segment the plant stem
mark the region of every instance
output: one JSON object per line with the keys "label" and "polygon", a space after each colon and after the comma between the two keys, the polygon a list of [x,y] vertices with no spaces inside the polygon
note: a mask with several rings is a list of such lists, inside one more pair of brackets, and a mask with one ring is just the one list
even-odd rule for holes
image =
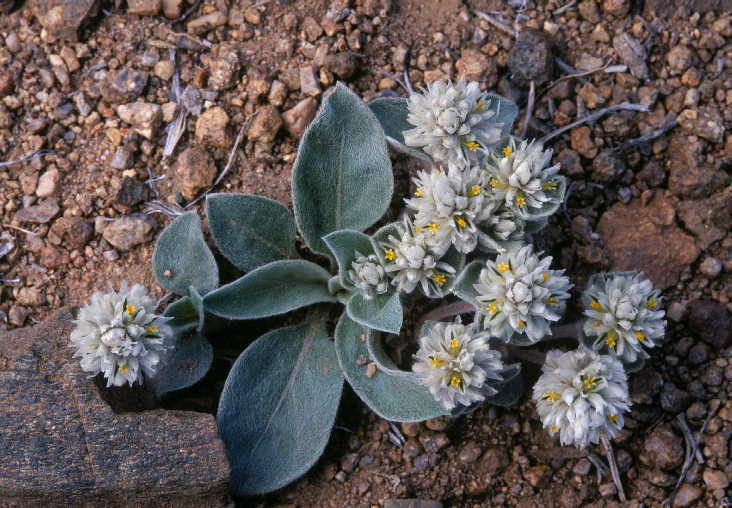
{"label": "plant stem", "polygon": [[416,330],[421,330],[423,324],[427,321],[433,320],[438,321],[442,319],[464,313],[471,313],[475,312],[475,307],[470,303],[462,300],[438,307],[423,315],[417,323]]}
{"label": "plant stem", "polygon": [[605,449],[606,455],[610,468],[611,474],[617,490],[619,499],[622,503],[626,503],[627,499],[625,495],[618,468],[613,449],[611,444],[605,433],[601,431],[600,435],[600,439]]}
{"label": "plant stem", "polygon": [[544,337],[542,340],[543,341],[566,338],[577,338],[583,324],[582,320],[580,320],[573,322],[555,326],[551,328],[552,335]]}

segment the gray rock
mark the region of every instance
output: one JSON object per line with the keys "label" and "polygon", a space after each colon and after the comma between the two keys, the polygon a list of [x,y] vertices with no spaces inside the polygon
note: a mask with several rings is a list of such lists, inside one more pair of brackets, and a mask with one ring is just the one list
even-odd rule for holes
{"label": "gray rock", "polygon": [[152,194],[151,190],[146,184],[135,178],[125,176],[122,182],[122,184],[116,196],[115,201],[122,205],[132,207],[148,200],[152,198]]}
{"label": "gray rock", "polygon": [[706,277],[710,279],[714,279],[718,277],[722,270],[722,263],[720,260],[713,257],[707,257],[700,265],[699,269],[702,274]]}
{"label": "gray rock", "polygon": [[308,97],[298,103],[292,108],[283,113],[282,117],[286,128],[295,139],[299,138],[304,132],[308,125],[315,115],[318,107],[318,101],[311,97]]}
{"label": "gray rock", "polygon": [[154,140],[156,132],[162,120],[162,110],[159,104],[140,102],[120,105],[117,109],[118,114],[122,120],[132,125],[135,131],[144,137],[149,140]]}
{"label": "gray rock", "polygon": [[141,95],[148,81],[148,74],[144,72],[125,67],[115,72],[109,72],[101,87],[101,92],[105,101],[118,104],[131,102]]}
{"label": "gray rock", "polygon": [[122,217],[122,218],[109,222],[102,233],[105,240],[115,247],[121,250],[128,250],[135,246],[146,242],[151,239],[151,233],[155,225],[154,220],[150,217]]}
{"label": "gray rock", "polygon": [[58,40],[78,41],[78,28],[88,20],[98,14],[100,2],[96,0],[35,0],[30,3],[33,14],[37,17],[45,32],[45,39],[51,42]]}
{"label": "gray rock", "polygon": [[442,508],[442,503],[438,501],[419,499],[414,498],[410,499],[389,499],[384,501],[384,508]]}
{"label": "gray rock", "polygon": [[613,46],[622,62],[627,65],[632,75],[639,79],[644,80],[648,78],[648,68],[646,63],[647,55],[642,45],[628,33],[623,31],[616,35],[613,39]]}
{"label": "gray rock", "polygon": [[543,31],[535,29],[523,29],[519,35],[509,55],[508,66],[514,80],[519,84],[526,85],[533,80],[537,86],[551,79],[553,74],[553,57],[549,40],[547,36]]}
{"label": "gray rock", "polygon": [[26,207],[18,211],[15,216],[16,219],[22,222],[38,223],[40,224],[49,222],[53,218],[59,213],[60,209],[56,198],[48,198],[35,205]]}
{"label": "gray rock", "polygon": [[720,349],[724,348],[732,342],[732,316],[725,306],[713,300],[696,300],[690,303],[689,325],[697,334],[702,339],[714,347]]}
{"label": "gray rock", "polygon": [[313,97],[319,95],[321,92],[320,84],[317,76],[315,67],[311,65],[305,65],[300,68],[300,80],[301,92],[305,95]]}
{"label": "gray rock", "polygon": [[68,340],[74,314],[67,308],[54,314],[45,322],[37,326],[0,334],[0,440],[3,444],[3,459],[0,465],[0,489],[5,504],[15,506],[46,505],[107,506],[153,504],[160,506],[190,506],[194,498],[197,506],[226,506],[229,470],[224,448],[211,415],[182,411],[153,410],[135,413],[115,413],[105,401],[95,383],[80,369],[78,359],[72,358]]}
{"label": "gray rock", "polygon": [[683,439],[675,434],[670,428],[664,425],[658,425],[645,440],[642,451],[639,458],[645,464],[667,470],[672,470],[678,467],[682,464],[684,457]]}

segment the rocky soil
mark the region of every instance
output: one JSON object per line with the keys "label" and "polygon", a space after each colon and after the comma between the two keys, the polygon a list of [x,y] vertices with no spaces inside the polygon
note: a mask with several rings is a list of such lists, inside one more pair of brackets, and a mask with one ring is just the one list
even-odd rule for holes
{"label": "rocky soil", "polygon": [[[187,206],[214,184],[217,190],[256,193],[290,204],[290,176],[299,138],[330,87],[343,80],[367,100],[379,95],[404,94],[397,81],[406,72],[415,87],[440,79],[466,77],[519,103],[517,130],[540,138],[602,109],[627,102],[648,106],[648,112],[614,110],[593,122],[571,128],[548,141],[571,184],[566,205],[536,241],[571,275],[579,293],[591,273],[606,269],[640,269],[664,290],[670,324],[666,343],[631,381],[634,407],[615,446],[626,493],[632,505],[659,506],[672,494],[686,457],[684,425],[699,439],[699,451],[672,502],[673,506],[722,506],[732,493],[732,313],[732,89],[732,3],[728,0],[548,0],[543,2],[514,0],[126,0],[1,0],[0,15],[0,330],[32,325],[63,306],[83,303],[94,290],[125,280],[143,283],[162,296],[149,271],[154,238],[170,218],[145,210]],[[408,506],[391,500],[405,498],[439,501],[446,506],[601,506],[618,504],[613,482],[593,465],[604,452],[561,448],[544,433],[528,401],[508,410],[486,407],[460,419],[394,426],[377,418],[347,393],[331,443],[317,467],[294,485],[255,503],[265,506]],[[416,166],[395,155],[396,193],[404,196]],[[166,404],[213,412],[215,399],[202,401],[195,389]],[[239,137],[231,170],[218,182]],[[525,365],[528,386],[537,377],[536,367]],[[245,335],[276,325],[267,321],[250,328]],[[221,374],[203,381],[215,388],[226,373]],[[532,83],[535,92],[530,118],[526,114]],[[8,369],[8,356],[0,355],[0,374]],[[4,415],[13,400],[0,401]],[[100,404],[91,393],[87,404]]]}

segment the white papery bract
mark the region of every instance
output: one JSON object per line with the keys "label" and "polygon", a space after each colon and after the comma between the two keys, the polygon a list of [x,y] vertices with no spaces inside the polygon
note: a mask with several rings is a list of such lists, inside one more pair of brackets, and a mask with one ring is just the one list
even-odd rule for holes
{"label": "white papery bract", "polygon": [[500,141],[503,124],[495,122],[496,111],[492,108],[487,94],[481,91],[477,82],[467,83],[461,78],[456,84],[439,81],[428,84],[423,93],[415,93],[409,96],[407,121],[416,127],[403,132],[405,143],[410,146],[421,148],[437,162],[446,162],[450,160],[465,161],[469,159],[469,154],[475,152],[480,148],[487,149],[496,145]]}
{"label": "white papery bract", "polygon": [[390,235],[381,245],[383,252],[383,257],[386,263],[385,269],[393,284],[399,292],[410,293],[419,285],[426,296],[438,296],[443,294],[443,288],[449,279],[454,277],[456,270],[449,264],[440,260],[442,255],[434,251],[422,229],[413,225],[409,219],[405,218],[403,225],[398,225],[399,236]]}
{"label": "white papery bract", "polygon": [[356,257],[348,273],[351,280],[355,287],[360,290],[366,299],[371,299],[377,294],[382,294],[387,292],[389,285],[389,281],[386,272],[379,259],[375,254],[366,256],[356,251]]}
{"label": "white papery bract", "polygon": [[551,160],[552,150],[543,150],[542,145],[536,142],[521,141],[518,145],[512,137],[509,143],[498,155],[493,157],[493,161],[487,165],[487,171],[491,174],[489,183],[493,189],[495,199],[503,201],[507,207],[516,211],[523,216],[530,216],[548,203],[562,199],[555,192],[559,187],[560,183],[558,173],[560,165],[549,166]]}
{"label": "white papery bract", "polygon": [[[560,319],[563,313],[571,285],[563,270],[553,270],[549,268],[552,261],[551,257],[540,257],[534,254],[531,244],[498,256],[494,261],[487,261],[486,266],[479,275],[479,283],[473,286],[478,293],[479,311],[483,316],[483,325],[494,336],[507,341],[512,340],[524,343],[534,343],[551,334],[550,324]],[[517,339],[514,334],[521,335]]]}
{"label": "white papery bract", "polygon": [[637,272],[607,273],[594,275],[582,297],[582,302],[587,319],[583,327],[584,341],[586,345],[596,351],[619,356],[625,364],[632,364],[649,356],[645,349],[655,347],[664,337],[666,326],[665,313],[661,308],[662,297],[660,291],[654,288],[650,281]]}
{"label": "white papery bract", "polygon": [[92,295],[90,303],[81,308],[70,338],[72,345],[76,350],[73,357],[80,357],[81,369],[94,375],[102,372],[107,381],[107,386],[122,386],[126,384],[143,383],[143,375],[149,377],[155,373],[168,347],[173,334],[172,329],[166,324],[169,319],[155,314],[156,303],[143,286],[136,284],[129,287],[123,282],[118,293],[112,290],[107,293],[96,292]]}
{"label": "white papery bract", "polygon": [[438,402],[447,410],[452,410],[458,405],[467,406],[496,394],[497,390],[485,382],[491,380],[501,381],[503,365],[499,352],[490,349],[488,342],[488,334],[479,332],[474,324],[464,326],[459,319],[454,323],[435,323],[427,335],[420,337],[420,347],[415,356],[413,370],[417,375],[418,382],[427,387]]}
{"label": "white papery bract", "polygon": [[581,449],[592,443],[599,443],[600,432],[604,432],[609,439],[615,437],[624,424],[623,414],[629,410],[630,404],[626,374],[621,362],[609,355],[599,355],[583,347],[577,350],[566,352],[552,350],[548,352],[542,370],[542,374],[533,388],[533,398],[544,427],[553,435],[559,433],[561,444],[566,445],[573,445]]}
{"label": "white papery bract", "polygon": [[434,251],[444,253],[452,244],[461,253],[470,253],[477,247],[480,233],[478,225],[488,219],[496,206],[487,193],[487,173],[478,167],[467,168],[463,170],[451,163],[447,172],[440,167],[429,172],[421,171],[414,180],[417,187],[413,198],[405,200],[407,206],[416,212],[414,224],[423,230]]}

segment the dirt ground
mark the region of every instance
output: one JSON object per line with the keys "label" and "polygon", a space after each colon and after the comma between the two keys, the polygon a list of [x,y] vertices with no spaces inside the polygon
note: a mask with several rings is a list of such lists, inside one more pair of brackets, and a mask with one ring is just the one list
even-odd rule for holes
{"label": "dirt ground", "polygon": [[[732,368],[732,162],[732,6],[728,0],[571,0],[277,0],[254,2],[246,0],[178,0],[78,1],[82,14],[57,20],[51,15],[62,0],[28,0],[4,15],[0,0],[0,164],[41,149],[48,151],[22,163],[0,165],[0,330],[40,322],[52,309],[84,303],[93,291],[124,280],[143,283],[163,295],[149,271],[154,239],[170,219],[163,214],[143,215],[146,204],[155,200],[184,206],[207,189],[224,168],[240,128],[246,127],[235,163],[215,190],[260,194],[290,205],[290,176],[299,137],[327,89],[342,80],[367,100],[379,94],[404,93],[395,79],[407,72],[412,85],[463,76],[516,101],[521,109],[516,129],[523,127],[532,78],[536,95],[526,135],[538,138],[608,106],[624,103],[646,104],[648,112],[616,111],[555,137],[548,143],[572,184],[566,205],[535,241],[567,271],[579,293],[590,274],[605,269],[642,269],[664,290],[669,318],[667,342],[631,380],[633,409],[615,446],[626,494],[633,505],[658,506],[672,494],[686,455],[682,425],[697,431],[703,463],[692,463],[672,505],[720,507],[731,502]],[[547,436],[527,398],[511,409],[484,407],[455,421],[441,420],[392,427],[369,412],[348,389],[325,457],[302,480],[253,504],[264,506],[383,506],[388,499],[409,498],[440,501],[446,506],[612,506],[619,503],[609,474],[599,475],[593,463],[605,454],[599,447],[588,452],[561,447]],[[166,129],[182,111],[175,94],[175,78],[194,95],[186,129],[171,156],[165,158]],[[395,155],[396,196],[406,195],[416,165]],[[215,403],[193,388],[167,404],[213,411]],[[270,321],[252,324],[242,342],[276,324]],[[207,386],[220,386],[227,362],[221,361]],[[517,37],[531,49],[511,60]],[[537,378],[536,367],[526,364],[527,387]],[[390,213],[393,218],[400,206],[397,197]]]}

